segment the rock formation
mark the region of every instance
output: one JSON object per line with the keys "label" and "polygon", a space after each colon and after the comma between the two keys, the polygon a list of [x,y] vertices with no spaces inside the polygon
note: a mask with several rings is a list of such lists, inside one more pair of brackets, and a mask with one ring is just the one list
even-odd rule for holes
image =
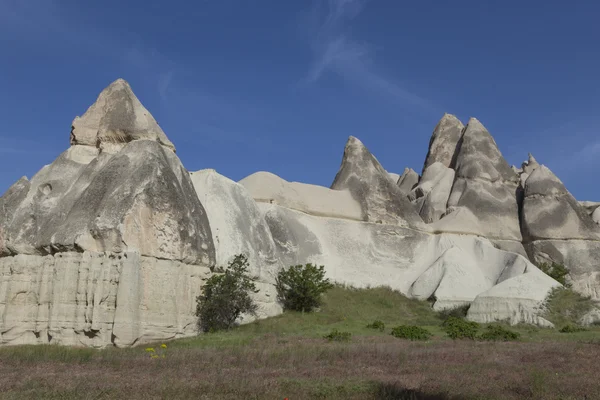
{"label": "rock formation", "polygon": [[[236,183],[210,169],[189,173],[175,154],[176,149],[124,80],[117,80],[103,91],[86,113],[72,122],[71,147],[30,179],[21,178],[0,197],[0,344],[35,344],[48,343],[101,347],[109,345],[126,346],[198,334],[195,302],[214,265],[225,265],[237,254],[246,253],[259,291],[254,296],[259,306],[258,319],[281,313],[273,283],[281,267],[309,262],[326,266],[326,275],[334,281],[359,287],[386,285],[418,299],[431,301],[436,311],[470,304],[468,319],[481,322],[505,320],[551,326],[542,316],[544,299],[552,288],[561,286],[531,263],[546,261],[565,262],[575,290],[600,299],[600,203],[578,203],[555,175],[532,156],[519,168],[508,166],[488,130],[474,118],[465,126],[453,115],[445,114],[432,134],[421,177],[408,167],[401,176],[388,172],[358,139],[350,137],[331,188],[288,181],[268,172],[257,172]],[[587,324],[599,319],[596,312],[585,317]],[[240,322],[252,321],[252,316],[243,316]]]}

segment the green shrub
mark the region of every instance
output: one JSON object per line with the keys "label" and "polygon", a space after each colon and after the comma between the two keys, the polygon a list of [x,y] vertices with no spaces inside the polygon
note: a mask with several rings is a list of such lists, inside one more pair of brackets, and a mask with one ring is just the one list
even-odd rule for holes
{"label": "green shrub", "polygon": [[495,324],[487,326],[486,331],[479,336],[479,339],[483,340],[492,341],[508,341],[517,340],[520,338],[520,334],[516,332],[510,330],[500,325]]}
{"label": "green shrub", "polygon": [[597,304],[590,297],[586,297],[570,289],[558,287],[552,290],[548,296],[544,305],[546,310],[543,317],[557,326],[563,326],[569,324],[577,325],[583,316],[594,308]]}
{"label": "green shrub", "polygon": [[351,337],[351,333],[349,332],[340,331],[337,329],[333,329],[330,333],[324,336],[324,339],[326,339],[330,341],[334,341],[345,342],[350,341]]}
{"label": "green shrub", "polygon": [[449,317],[442,324],[443,328],[449,337],[453,339],[469,339],[474,340],[476,337],[478,332],[479,326],[477,323],[465,320],[465,319],[453,317]]}
{"label": "green shrub", "polygon": [[376,329],[382,332],[385,330],[385,326],[384,322],[379,320],[376,320],[372,323],[367,325],[366,327],[370,329]]}
{"label": "green shrub", "polygon": [[203,295],[197,297],[197,305],[196,312],[199,328],[205,332],[231,329],[240,315],[244,313],[256,314],[257,306],[250,296],[250,292],[258,292],[248,273],[249,264],[245,255],[241,254],[234,257],[226,269],[220,268],[215,270],[216,274],[208,279],[203,289]]}
{"label": "green shrub", "polygon": [[309,263],[304,266],[300,265],[292,266],[286,270],[284,269],[279,272],[276,281],[276,287],[278,295],[278,299],[282,304],[284,309],[297,311],[310,312],[321,305],[321,296],[324,292],[333,287],[329,280],[325,278],[324,266],[318,267]]}
{"label": "green shrub", "polygon": [[391,335],[397,338],[412,340],[428,340],[432,335],[429,331],[423,328],[417,326],[405,325],[401,325],[393,328],[391,332]]}
{"label": "green shrub", "polygon": [[566,282],[566,277],[569,273],[569,270],[562,264],[553,262],[551,263],[541,263],[537,265],[540,270],[560,283],[567,288],[572,286]]}
{"label": "green shrub", "polygon": [[559,332],[564,333],[574,333],[579,332],[586,331],[586,329],[580,326],[572,324],[567,324],[560,329]]}
{"label": "green shrub", "polygon": [[440,319],[445,320],[450,317],[462,318],[466,317],[469,307],[470,309],[470,304],[466,304],[466,305],[440,310],[438,313],[438,317],[439,315]]}

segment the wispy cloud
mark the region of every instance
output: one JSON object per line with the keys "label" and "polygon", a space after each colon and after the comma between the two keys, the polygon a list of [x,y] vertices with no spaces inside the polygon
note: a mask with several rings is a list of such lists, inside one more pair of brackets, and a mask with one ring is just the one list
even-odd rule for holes
{"label": "wispy cloud", "polygon": [[600,161],[600,140],[591,143],[587,145],[576,153],[574,158],[580,163],[584,163],[588,164],[595,163]]}
{"label": "wispy cloud", "polygon": [[365,42],[353,38],[349,33],[349,24],[358,17],[366,4],[366,0],[321,0],[316,2],[311,23],[307,24],[311,32],[311,45],[314,58],[306,79],[307,83],[315,83],[328,73],[333,73],[354,84],[366,90],[389,96],[405,106],[416,107],[431,110],[435,108],[429,101],[408,90],[393,79],[380,72],[374,59],[372,46]]}

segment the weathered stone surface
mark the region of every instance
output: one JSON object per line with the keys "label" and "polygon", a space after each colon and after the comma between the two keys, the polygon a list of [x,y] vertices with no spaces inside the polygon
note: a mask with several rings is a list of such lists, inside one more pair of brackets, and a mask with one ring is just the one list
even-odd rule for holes
{"label": "weathered stone surface", "polygon": [[412,190],[418,183],[420,178],[418,174],[414,170],[410,168],[405,168],[403,174],[398,178],[397,183],[402,193],[408,195]]}
{"label": "weathered stone surface", "polygon": [[424,222],[429,223],[437,221],[446,213],[448,199],[452,189],[455,173],[453,169],[448,168],[437,161],[426,168],[421,179],[418,184],[411,192],[409,196],[410,200],[417,205],[417,209]]}
{"label": "weathered stone surface", "polygon": [[580,319],[579,324],[583,326],[591,326],[600,324],[600,304],[598,304],[598,305],[588,312]]}
{"label": "weathered stone surface", "polygon": [[[212,168],[191,173],[191,178],[198,197],[206,210],[212,233],[212,239],[215,245],[217,265],[226,266],[237,254],[246,254],[250,265],[250,273],[256,281],[259,292],[254,296],[259,306],[257,313],[259,318],[276,315],[282,312],[281,306],[277,303],[275,285],[276,276],[282,265],[276,253],[276,248],[269,228],[257,205],[244,186],[229,179],[219,174]],[[247,315],[245,321],[252,319]]]}
{"label": "weathered stone surface", "polygon": [[180,261],[191,264],[211,265],[214,261],[214,250],[209,225],[203,208],[196,195],[189,176],[174,153],[153,141],[142,140],[129,143],[117,154],[102,153],[86,165],[75,161],[72,156],[79,146],[72,147],[64,153],[52,164],[44,168],[32,178],[28,193],[10,217],[4,217],[3,236],[3,254],[49,254],[59,251],[79,251],[108,252],[139,251],[140,255]]}
{"label": "weathered stone surface", "polygon": [[[521,241],[521,237],[518,208],[516,193],[518,185],[518,177],[502,156],[494,140],[482,124],[476,118],[471,118],[462,137],[460,148],[456,160],[456,177],[448,203],[448,216],[460,209],[467,209],[477,222],[477,229],[468,233],[484,236],[491,239],[513,240]],[[453,229],[465,229],[460,227],[448,228]],[[455,219],[459,224],[461,219]]]}
{"label": "weathered stone surface", "polygon": [[110,152],[114,152],[130,141],[143,139],[156,141],[175,152],[175,147],[168,139],[151,114],[141,103],[135,95],[126,81],[122,79],[118,79],[101,92],[95,103],[89,107],[83,116],[75,118],[72,124],[71,139],[71,145],[86,145],[99,147]]}
{"label": "weathered stone surface", "polygon": [[533,266],[529,266],[525,273],[506,279],[485,292],[478,295],[472,303],[468,311],[467,319],[481,323],[486,323],[498,321],[507,321],[513,325],[521,323],[533,324],[544,327],[553,327],[552,323],[543,318],[545,300],[552,289],[561,285]]}
{"label": "weathered stone surface", "polygon": [[359,221],[363,219],[363,213],[360,203],[356,201],[348,190],[334,190],[320,186],[294,182],[289,182],[271,173],[265,172],[257,172],[243,179],[239,183],[245,187],[255,201],[280,205],[284,207],[317,216],[340,218],[355,220]]}
{"label": "weathered stone surface", "polygon": [[597,224],[600,224],[600,207],[599,207],[597,208],[596,208],[594,212],[593,212],[591,216],[593,221]]}
{"label": "weathered stone surface", "polygon": [[572,284],[572,288],[576,291],[584,295],[600,300],[600,241],[571,239],[572,240],[537,240],[524,244],[531,260],[537,263],[546,262],[556,262],[565,265],[569,271],[568,279]]}
{"label": "weathered stone surface", "polygon": [[400,177],[400,175],[396,173],[394,173],[388,172],[389,177],[393,180],[391,181],[397,182],[398,182],[398,181]]}
{"label": "weathered stone surface", "polygon": [[352,196],[361,206],[364,221],[415,227],[422,226],[422,221],[410,203],[405,197],[399,187],[392,180],[377,160],[357,138],[351,136],[346,144],[341,166],[335,178],[331,188],[335,190],[348,190]]}
{"label": "weathered stone surface", "polygon": [[546,167],[542,165],[532,172],[525,183],[522,217],[523,230],[526,242],[543,239],[569,239],[600,240],[600,228],[592,219],[586,211],[567,190],[561,181]]}
{"label": "weathered stone surface", "polygon": [[120,347],[193,335],[197,332],[197,320],[194,316],[197,296],[201,294],[203,283],[210,275],[210,268],[175,261],[144,257],[135,252],[114,253],[66,252],[48,256],[30,255],[19,255],[0,258],[0,344],[41,344],[46,343],[79,346],[102,347],[113,344]]}
{"label": "weathered stone surface", "polygon": [[423,172],[431,165],[437,162],[449,168],[454,168],[457,152],[460,145],[459,143],[463,133],[464,125],[453,115],[445,114],[434,129],[429,145],[429,149],[425,161],[423,168]]}

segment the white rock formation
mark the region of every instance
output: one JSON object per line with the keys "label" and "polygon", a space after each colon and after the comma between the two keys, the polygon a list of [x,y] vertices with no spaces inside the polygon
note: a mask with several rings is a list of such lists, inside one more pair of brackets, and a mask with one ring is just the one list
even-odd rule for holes
{"label": "white rock formation", "polygon": [[320,186],[294,182],[288,182],[274,174],[266,172],[257,172],[243,179],[239,183],[244,186],[255,201],[274,204],[316,216],[324,216],[361,221],[363,217],[361,206],[352,196],[348,190],[333,190]]}
{"label": "white rock formation", "polygon": [[[268,226],[257,205],[244,186],[219,174],[214,170],[209,169],[190,173],[197,194],[207,213],[215,248],[217,265],[227,265],[237,254],[244,254],[248,257],[251,275],[255,278],[257,287],[260,292],[254,297],[260,307],[257,313],[259,318],[280,314],[282,310],[276,299],[275,278],[282,265],[277,256],[275,245]],[[246,316],[245,321],[251,320],[251,316]]]}
{"label": "white rock formation", "polygon": [[[474,118],[464,127],[456,117],[445,114],[433,132],[421,177],[408,167],[401,176],[388,172],[358,139],[350,136],[332,188],[287,181],[267,172],[255,173],[236,183],[210,169],[189,173],[174,153],[174,146],[124,81],[118,80],[105,89],[84,115],[73,120],[70,148],[30,179],[20,178],[0,199],[0,344],[56,344],[101,347],[113,344],[121,347],[197,334],[196,299],[214,264],[225,265],[237,254],[246,253],[258,288],[259,318],[281,313],[274,287],[276,274],[284,266],[309,263],[326,266],[326,275],[335,281],[359,287],[387,285],[409,296],[432,301],[436,311],[471,304],[467,318],[480,322],[504,320],[550,326],[541,316],[548,292],[560,284],[537,269],[530,261],[561,261],[569,268],[574,290],[600,299],[600,209],[596,203],[579,204],[554,175],[530,155],[520,169],[507,165],[489,132]],[[585,323],[598,319],[591,312]],[[240,322],[252,321],[252,316],[244,316]]]}

